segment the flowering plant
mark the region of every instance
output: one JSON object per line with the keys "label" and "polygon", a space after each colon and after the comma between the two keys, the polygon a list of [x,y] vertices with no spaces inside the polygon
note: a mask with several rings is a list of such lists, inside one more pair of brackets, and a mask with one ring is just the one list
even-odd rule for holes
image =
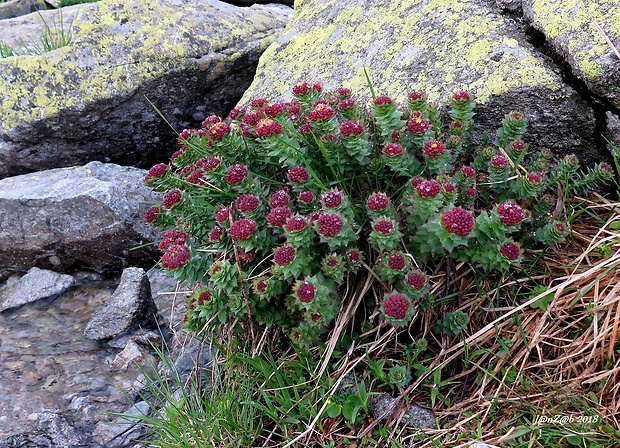
{"label": "flowering plant", "polygon": [[[146,177],[146,184],[164,193],[162,204],[153,207],[144,215],[147,222],[167,230],[159,247],[164,252],[160,264],[178,278],[203,284],[190,299],[185,327],[198,332],[209,322],[284,326],[294,342],[306,345],[317,341],[337,315],[344,285],[354,280],[361,266],[372,270],[382,298],[377,306],[387,323],[408,326],[420,303],[428,294],[431,281],[428,274],[441,259],[470,263],[483,270],[505,272],[521,265],[527,247],[560,243],[570,232],[564,205],[565,199],[603,184],[613,176],[610,166],[601,163],[582,174],[576,156],[568,155],[551,169],[552,157],[546,149],[532,154],[523,139],[527,122],[522,112],[508,112],[492,144],[473,145],[474,98],[467,92],[457,92],[451,97],[446,115],[422,93],[412,92],[406,105],[399,107],[387,96],[376,97],[367,109],[356,102],[348,88],[326,93],[318,84],[300,83],[293,88],[294,101],[276,104],[259,97],[246,108],[234,108],[226,121],[214,116],[205,119],[200,129],[185,129],[179,136],[180,149],[171,156],[170,163],[154,165]],[[447,319],[443,326],[456,334],[466,319],[458,319],[457,325]]]}

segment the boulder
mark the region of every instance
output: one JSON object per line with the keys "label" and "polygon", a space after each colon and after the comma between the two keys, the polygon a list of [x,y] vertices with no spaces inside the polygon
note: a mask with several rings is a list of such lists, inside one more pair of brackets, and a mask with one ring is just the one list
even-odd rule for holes
{"label": "boulder", "polygon": [[[83,4],[57,9],[47,10],[37,2],[23,2],[26,3],[34,3],[33,9],[34,13],[29,12],[23,12],[24,15],[18,14],[20,16],[9,19],[0,20],[0,41],[9,46],[19,54],[39,53],[44,51],[43,41],[42,43],[43,36],[47,29],[52,30],[59,36],[69,37],[71,26],[82,9],[88,6]],[[0,8],[6,4],[0,3]],[[19,29],[19,33],[14,31]]]}
{"label": "boulder", "polygon": [[159,198],[143,182],[146,170],[96,162],[92,162],[84,166],[51,170],[8,178],[0,180],[0,245],[0,269],[27,269],[33,266],[63,271],[77,266],[88,267],[100,270],[121,268],[130,263],[138,266],[151,264],[154,257],[155,248],[134,249],[159,238],[159,233],[144,222],[143,215],[148,206],[147,202],[154,202]]}
{"label": "boulder", "polygon": [[[87,338],[97,340],[106,340],[120,335],[134,329],[143,328],[150,328],[156,326],[157,308],[151,295],[150,284],[144,269],[132,267],[124,270],[119,285],[106,305],[94,315],[87,325],[84,333]],[[137,345],[132,342],[133,346],[138,350]]]}
{"label": "boulder", "polygon": [[503,115],[512,110],[523,111],[530,122],[526,138],[537,149],[547,148],[560,155],[576,151],[586,163],[597,161],[606,153],[604,145],[595,145],[598,134],[594,112],[573,88],[565,84],[550,60],[529,43],[522,29],[512,17],[502,15],[493,3],[480,0],[445,2],[426,0],[395,1],[391,0],[304,0],[296,2],[295,15],[283,33],[263,54],[254,81],[241,100],[240,106],[257,97],[279,100],[292,99],[290,88],[300,82],[318,82],[328,89],[348,86],[363,102],[370,99],[371,93],[366,76],[367,71],[376,95],[385,94],[402,103],[412,90],[424,90],[431,100],[445,103],[451,93],[464,88],[474,93],[478,103],[476,121],[479,129],[492,130],[499,128]]}
{"label": "boulder", "polygon": [[11,277],[0,289],[0,312],[42,299],[53,297],[63,293],[74,283],[74,278],[69,275],[60,274],[52,271],[44,270],[33,267],[23,277],[19,278]]}
{"label": "boulder", "polygon": [[591,1],[579,0],[522,0],[524,19],[545,35],[547,41],[560,58],[569,64],[573,74],[583,81],[591,92],[615,106],[620,108],[620,59],[595,26],[596,22],[616,47],[620,47],[620,3],[606,0],[595,0]]}
{"label": "boulder", "polygon": [[[0,4],[0,20],[12,18],[31,13],[35,11],[45,9],[46,5],[45,0],[12,0]],[[0,32],[4,39],[5,34]]]}
{"label": "boulder", "polygon": [[[194,127],[210,114],[225,115],[235,104],[251,81],[259,56],[281,31],[292,15],[292,8],[282,5],[258,5],[242,8],[214,0],[108,0],[81,6],[71,28],[72,40],[69,45],[43,55],[12,57],[0,60],[0,178],[55,167],[64,167],[96,160],[148,167],[167,158],[174,151],[177,135],[171,128]],[[11,33],[20,34],[20,27],[9,27]],[[156,107],[166,119],[159,117]]]}

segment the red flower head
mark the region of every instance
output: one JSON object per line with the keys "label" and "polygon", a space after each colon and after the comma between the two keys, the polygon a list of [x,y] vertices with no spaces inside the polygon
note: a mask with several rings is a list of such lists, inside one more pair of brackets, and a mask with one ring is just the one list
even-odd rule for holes
{"label": "red flower head", "polygon": [[461,236],[467,236],[472,231],[475,219],[464,209],[460,207],[455,207],[455,208],[444,213],[441,218],[442,223],[448,232]]}
{"label": "red flower head", "polygon": [[308,181],[309,177],[309,173],[307,169],[303,166],[298,166],[293,168],[288,171],[288,178],[290,182],[295,184],[304,182]]}
{"label": "red flower head", "polygon": [[425,285],[426,281],[426,276],[423,274],[419,272],[412,272],[407,278],[407,284],[414,289],[419,291],[423,289]]}
{"label": "red flower head", "polygon": [[515,141],[512,146],[515,151],[521,151],[525,149],[526,145],[523,141]]}
{"label": "red flower head", "polygon": [[431,180],[421,182],[416,188],[418,195],[422,198],[433,198],[437,196],[443,187],[436,181],[431,179]]}
{"label": "red flower head", "polygon": [[198,185],[202,185],[206,183],[206,179],[204,177],[205,172],[200,168],[193,171],[186,177],[186,182]]}
{"label": "red flower head", "polygon": [[425,133],[430,127],[430,121],[424,119],[420,117],[415,117],[407,122],[406,126],[408,131],[414,134]]}
{"label": "red flower head", "polygon": [[305,303],[309,303],[315,296],[316,289],[311,283],[307,282],[302,282],[296,290],[296,294],[300,301]]}
{"label": "red flower head", "polygon": [[266,99],[262,98],[257,98],[251,101],[253,102],[250,103],[250,107],[259,109],[266,105],[268,102]]}
{"label": "red flower head", "polygon": [[402,155],[404,150],[402,146],[400,144],[396,143],[388,143],[385,147],[383,151],[383,153],[389,157],[396,157]]}
{"label": "red flower head", "polygon": [[175,189],[170,191],[165,194],[164,195],[162,199],[162,204],[164,207],[169,209],[181,201],[181,192],[179,189]]}
{"label": "red flower head", "polygon": [[230,207],[222,207],[217,210],[215,214],[215,218],[218,223],[222,223],[228,221],[229,219]]}
{"label": "red flower head", "polygon": [[343,222],[341,217],[339,215],[333,214],[324,213],[319,216],[318,221],[318,230],[320,234],[329,237],[333,237],[337,235],[341,230],[343,226]]}
{"label": "red flower head", "polygon": [[456,190],[456,185],[452,183],[448,183],[443,186],[446,193],[454,193]]}
{"label": "red flower head", "polygon": [[242,115],[247,111],[243,108],[235,108],[230,111],[229,115],[228,115],[231,120],[235,120],[237,118],[241,115]]}
{"label": "red flower head", "polygon": [[175,244],[182,245],[186,242],[187,234],[175,229],[176,230],[171,230],[164,233],[162,240],[159,244],[158,248],[163,251],[167,249],[170,245]]}
{"label": "red flower head", "polygon": [[271,208],[282,207],[287,207],[289,203],[289,199],[288,192],[286,188],[279,188],[270,196],[269,200]]}
{"label": "red flower head", "polygon": [[262,279],[261,279],[256,282],[255,281],[254,287],[257,293],[261,293],[259,294],[265,293],[266,289],[267,291],[268,284]]}
{"label": "red flower head", "polygon": [[216,157],[211,156],[197,162],[196,164],[203,168],[206,172],[211,172],[215,170],[219,167],[221,163],[220,159]]}
{"label": "red flower head", "polygon": [[386,220],[379,220],[375,225],[374,227],[375,231],[376,231],[382,234],[387,235],[391,233],[394,230],[393,225],[390,221]]}
{"label": "red flower head", "polygon": [[423,93],[419,93],[421,92],[413,91],[415,92],[411,92],[408,97],[411,101],[421,100],[425,100],[426,99],[426,95]]}
{"label": "red flower head", "polygon": [[207,132],[207,133],[212,140],[221,140],[230,130],[230,126],[224,122],[218,122],[210,127]]}
{"label": "red flower head", "polygon": [[296,102],[289,103],[287,107],[287,111],[290,117],[299,115],[301,112],[301,106],[298,101],[294,101]]}
{"label": "red flower head", "polygon": [[389,203],[388,197],[382,193],[377,193],[370,196],[367,200],[366,204],[369,209],[376,212],[384,210],[388,207]]}
{"label": "red flower head", "polygon": [[264,106],[262,109],[263,112],[266,116],[274,118],[276,117],[285,111],[285,109],[286,105],[281,103],[274,103],[276,104],[268,105]]}
{"label": "red flower head", "polygon": [[179,134],[178,141],[180,144],[196,134],[196,130],[194,129],[185,129]]}
{"label": "red flower head", "polygon": [[250,194],[246,194],[248,195],[244,195],[237,197],[236,204],[239,210],[243,213],[250,213],[255,211],[259,207],[260,203],[259,198]]}
{"label": "red flower head", "polygon": [[230,228],[230,233],[231,239],[235,242],[249,239],[252,236],[256,229],[256,224],[253,220],[245,218],[241,219],[233,222]]}
{"label": "red flower head", "polygon": [[261,119],[256,125],[255,132],[258,137],[266,138],[274,135],[278,135],[282,132],[283,128],[279,122],[269,119]]}
{"label": "red flower head", "polygon": [[504,202],[506,203],[499,204],[497,208],[501,222],[506,225],[509,226],[515,225],[519,223],[523,220],[525,216],[522,208],[517,204],[513,202]]}
{"label": "red flower head", "polygon": [[287,221],[292,215],[292,213],[290,209],[286,207],[274,207],[269,213],[266,217],[267,221],[273,226],[280,227],[284,226]]}
{"label": "red flower head", "polygon": [[527,175],[527,179],[531,184],[538,185],[542,183],[545,176],[541,173],[528,173]]}
{"label": "red flower head", "polygon": [[307,83],[303,82],[296,85],[292,88],[292,91],[294,95],[298,96],[302,96],[307,94],[311,88]]}
{"label": "red flower head", "polygon": [[363,126],[356,120],[351,120],[343,122],[340,126],[340,130],[341,134],[345,137],[356,136],[362,134],[364,130]]}
{"label": "red flower head", "polygon": [[454,93],[452,98],[456,101],[469,101],[471,98],[470,94],[466,91],[462,91]]}
{"label": "red flower head", "polygon": [[332,117],[334,113],[333,109],[326,104],[319,103],[309,112],[308,118],[312,121],[326,120]]}
{"label": "red flower head", "polygon": [[301,216],[294,216],[289,219],[288,220],[286,224],[286,230],[289,232],[294,232],[303,230],[307,225],[307,222],[305,218]]}
{"label": "red flower head", "polygon": [[497,155],[492,157],[491,161],[491,165],[495,168],[502,168],[507,166],[507,159],[501,155]]}
{"label": "red flower head", "polygon": [[468,178],[475,178],[476,174],[475,170],[471,167],[469,166],[463,166],[460,171]]}
{"label": "red flower head", "polygon": [[214,242],[219,242],[221,239],[223,234],[223,230],[221,227],[217,226],[210,231],[209,236],[209,241]]}
{"label": "red flower head", "polygon": [[213,125],[222,121],[220,117],[215,115],[211,115],[211,116],[205,118],[203,122],[202,123],[202,127],[206,129],[207,128]]}
{"label": "red flower head", "polygon": [[444,154],[446,149],[442,142],[435,140],[428,140],[423,146],[422,150],[425,155],[432,159],[436,158],[439,154]]}
{"label": "red flower head", "polygon": [[351,250],[347,252],[347,257],[350,263],[352,264],[356,264],[360,262],[361,258],[360,252],[355,249]]}
{"label": "red flower head", "polygon": [[403,270],[406,264],[405,260],[403,256],[398,254],[392,254],[388,260],[388,264],[391,269],[396,270]]}
{"label": "red flower head", "polygon": [[355,101],[352,99],[346,99],[344,100],[339,102],[336,107],[337,107],[338,110],[343,111],[351,108],[355,105]]}
{"label": "red flower head", "polygon": [[385,299],[383,306],[386,315],[395,319],[404,319],[406,316],[409,309],[410,304],[404,296],[400,294],[395,294]]}
{"label": "red flower head", "polygon": [[162,163],[152,166],[144,180],[147,180],[151,178],[160,178],[165,175],[169,165]]}
{"label": "red flower head", "polygon": [[314,201],[314,196],[311,192],[307,191],[305,191],[300,193],[298,198],[300,202],[307,205],[310,204]]}
{"label": "red flower head", "polygon": [[251,110],[244,116],[242,122],[248,125],[252,126],[256,126],[258,123],[262,118],[260,111],[256,110]]}
{"label": "red flower head", "polygon": [[197,300],[198,305],[203,305],[207,302],[208,302],[212,300],[212,294],[208,291],[205,291],[201,292]]}
{"label": "red flower head", "polygon": [[512,242],[508,242],[501,247],[500,250],[501,255],[508,259],[509,260],[513,261],[518,259],[520,255],[520,251],[518,246]]}
{"label": "red flower head", "polygon": [[183,245],[170,245],[167,250],[165,254],[162,256],[161,263],[164,268],[169,270],[173,270],[181,267],[184,263],[188,261],[190,256],[188,247]]}
{"label": "red flower head", "polygon": [[384,104],[392,104],[393,102],[390,97],[383,95],[378,97],[374,100],[374,105],[379,106],[383,105]]}
{"label": "red flower head", "polygon": [[336,208],[342,203],[342,197],[340,191],[330,191],[322,194],[321,199],[323,203],[326,207],[331,209]]}
{"label": "red flower head", "polygon": [[231,185],[238,185],[244,181],[248,174],[247,168],[243,165],[235,165],[229,169],[226,175],[226,182]]}
{"label": "red flower head", "polygon": [[341,88],[337,90],[337,94],[341,97],[344,98],[348,98],[352,93],[350,89],[346,88]]}
{"label": "red flower head", "polygon": [[312,128],[310,124],[308,123],[303,123],[305,124],[301,124],[298,129],[301,134],[307,134],[312,132]]}
{"label": "red flower head", "polygon": [[144,216],[144,220],[148,223],[151,223],[155,221],[159,217],[160,209],[157,207],[151,207],[145,212]]}
{"label": "red flower head", "polygon": [[186,151],[187,151],[188,147],[186,146],[182,146],[181,148],[173,153],[170,158],[170,161],[174,161]]}
{"label": "red flower head", "polygon": [[292,247],[284,245],[277,249],[274,255],[274,262],[280,266],[286,266],[290,264],[294,261],[295,255],[295,249]]}

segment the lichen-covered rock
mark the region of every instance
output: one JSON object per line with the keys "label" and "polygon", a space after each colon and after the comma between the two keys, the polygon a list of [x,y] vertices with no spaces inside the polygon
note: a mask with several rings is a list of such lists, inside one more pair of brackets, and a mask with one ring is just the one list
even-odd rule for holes
{"label": "lichen-covered rock", "polygon": [[[238,100],[251,81],[259,56],[281,30],[292,15],[292,9],[283,5],[257,5],[247,8],[236,7],[216,0],[108,0],[86,5],[72,24],[72,44],[40,56],[20,56],[0,60],[0,178],[47,168],[73,165],[95,160],[147,167],[169,155],[177,137],[149,102],[153,103],[177,130],[196,125],[208,114],[226,114]],[[12,32],[19,33],[19,27],[12,27]]]}
{"label": "lichen-covered rock", "polygon": [[476,120],[481,129],[497,129],[504,114],[511,110],[523,110],[529,120],[529,131],[526,137],[537,148],[548,148],[559,154],[578,151],[586,162],[600,159],[603,149],[595,150],[596,126],[593,112],[584,100],[555,73],[545,58],[528,43],[519,27],[510,17],[502,16],[490,2],[471,0],[452,2],[436,0],[369,0],[305,0],[296,2],[295,15],[283,34],[263,54],[253,83],[240,102],[244,105],[252,98],[261,96],[276,99],[290,98],[290,88],[300,81],[319,82],[329,89],[345,86],[366,99],[371,97],[365,74],[366,69],[377,94],[386,94],[403,103],[411,90],[425,90],[432,100],[444,103],[452,92],[466,88],[475,94],[479,103]]}
{"label": "lichen-covered rock", "polygon": [[74,267],[89,267],[99,270],[120,268],[127,264],[143,265],[151,262],[155,249],[131,250],[159,238],[159,233],[144,222],[143,215],[148,206],[147,202],[155,202],[159,197],[143,184],[144,170],[96,162],[92,162],[84,166],[51,170],[7,178],[0,181],[0,270],[25,269],[35,266],[46,269],[65,270]]}
{"label": "lichen-covered rock", "polygon": [[620,47],[620,3],[616,1],[601,0],[523,0],[524,18],[535,28],[542,32],[557,54],[569,64],[574,74],[583,81],[591,91],[620,108],[620,61],[599,31],[595,27],[594,20],[598,23],[605,33],[616,47]]}

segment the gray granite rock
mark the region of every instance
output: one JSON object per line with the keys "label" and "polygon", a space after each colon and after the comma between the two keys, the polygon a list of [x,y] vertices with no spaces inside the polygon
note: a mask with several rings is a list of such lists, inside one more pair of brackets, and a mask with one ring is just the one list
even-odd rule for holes
{"label": "gray granite rock", "polygon": [[[431,411],[412,402],[403,416],[401,423],[417,428],[437,429],[435,418]],[[385,414],[395,401],[395,398],[386,393],[373,397],[371,404],[373,412],[376,418],[378,418]],[[387,418],[393,414],[389,413],[385,418]]]}
{"label": "gray granite rock", "polygon": [[12,18],[31,13],[35,11],[45,9],[46,7],[45,0],[11,0],[0,4],[0,20]]}
{"label": "gray granite rock", "polygon": [[24,433],[16,434],[0,440],[0,448],[83,448],[90,447],[91,444],[87,436],[79,430],[75,428],[72,424],[64,415],[50,412],[42,412],[37,419],[34,430]]}
{"label": "gray granite rock", "polygon": [[84,333],[87,338],[97,340],[106,340],[120,335],[130,330],[141,328],[153,328],[156,324],[157,309],[152,297],[148,277],[143,269],[134,267],[124,269],[119,285],[106,305],[94,315],[87,325]]}
{"label": "gray granite rock", "polygon": [[[241,8],[215,0],[108,0],[79,6],[79,13],[66,32],[73,36],[70,45],[38,56],[23,56],[0,59],[0,178],[51,168],[83,164],[93,160],[148,167],[169,157],[178,137],[158,114],[156,107],[176,130],[198,126],[206,116],[213,114],[224,115],[234,106],[252,80],[259,57],[280,32],[293,14],[292,8],[282,5],[256,5]],[[30,19],[22,16],[0,32],[4,40],[23,32],[17,22]]]}
{"label": "gray granite rock", "polygon": [[563,80],[556,65],[529,42],[520,24],[511,15],[502,15],[492,1],[476,0],[448,1],[414,0],[399,1],[391,0],[305,0],[296,3],[295,15],[283,33],[265,52],[261,58],[254,80],[239,104],[246,105],[254,98],[263,97],[273,101],[292,100],[291,88],[299,82],[320,83],[326,91],[344,87],[350,88],[359,102],[365,105],[371,100],[371,90],[368,85],[367,73],[376,95],[388,95],[400,104],[404,103],[409,93],[415,90],[425,91],[430,99],[445,106],[453,92],[465,89],[474,94],[477,101],[475,121],[478,129],[492,131],[498,128],[504,115],[513,110],[522,111],[528,120],[528,130],[524,137],[534,150],[549,149],[559,156],[575,152],[586,165],[597,162],[607,155],[606,149],[597,143],[598,135],[594,111],[575,89]]}
{"label": "gray granite rock", "polygon": [[91,161],[85,166],[50,170],[0,180],[0,245],[0,269],[28,269],[33,266],[61,271],[77,267],[89,267],[97,270],[118,269],[130,263],[134,265],[147,264],[155,255],[155,248],[132,249],[159,238],[159,232],[144,222],[143,215],[148,206],[147,202],[156,200],[160,197],[143,184],[145,170]]}
{"label": "gray granite rock", "polygon": [[13,277],[9,278],[5,284],[0,287],[0,312],[42,299],[49,298],[61,294],[74,284],[74,279],[72,276],[58,273],[33,267],[21,278]]}

